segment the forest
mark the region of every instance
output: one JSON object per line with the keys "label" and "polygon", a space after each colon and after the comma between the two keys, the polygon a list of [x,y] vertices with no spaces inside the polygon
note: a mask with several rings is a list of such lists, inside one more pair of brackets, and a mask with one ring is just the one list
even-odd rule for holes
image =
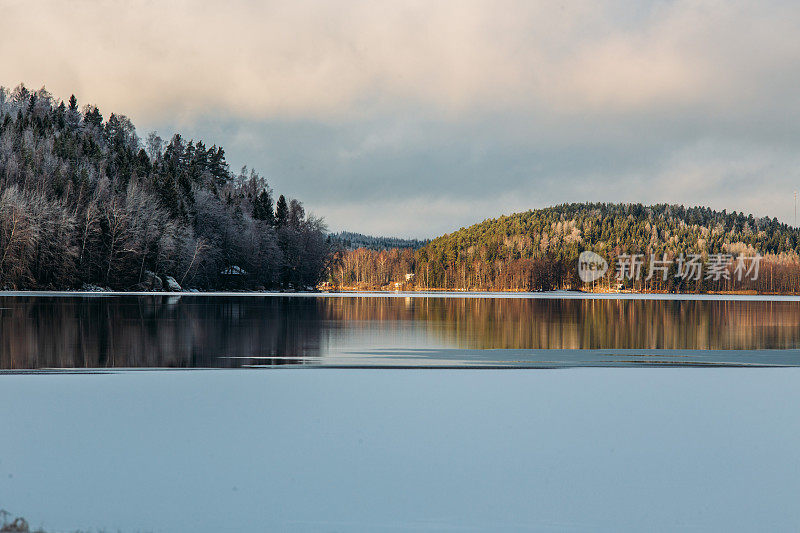
{"label": "forest", "polygon": [[[106,118],[94,104],[80,106],[75,96],[59,101],[44,88],[32,91],[21,84],[12,90],[0,86],[0,289],[96,290],[214,289],[308,289],[323,281],[336,288],[375,289],[507,290],[526,291],[565,289],[662,291],[667,292],[744,291],[800,293],[800,231],[775,219],[694,206],[591,203],[565,204],[487,220],[429,241],[374,237],[344,232],[328,236],[323,219],[306,214],[301,201],[273,193],[265,178],[246,166],[236,173],[229,168],[223,147],[175,134],[166,141],[153,132],[141,140],[130,118],[113,112]],[[731,269],[722,279],[686,279],[677,275],[674,264],[662,279],[614,279],[614,258],[624,254],[643,254],[642,270],[648,272],[652,256],[673,261],[683,254],[698,254],[705,263],[714,255],[762,257],[758,279],[736,280]],[[611,262],[610,273],[589,287],[578,278],[577,259],[583,250],[592,250]]]}
{"label": "forest", "polygon": [[[707,292],[711,291],[800,293],[800,231],[775,219],[698,207],[660,204],[649,206],[638,204],[572,203],[491,219],[437,238],[417,250],[399,249],[381,251],[364,249],[337,252],[329,271],[329,281],[333,286],[357,288],[525,291],[556,290],[626,290],[665,292]],[[761,256],[758,276],[739,279],[734,275],[735,259],[719,279],[701,277],[697,279],[678,276],[676,263],[681,254],[696,254],[706,263],[712,256],[745,257]],[[609,273],[601,280],[589,286],[578,277],[577,257],[584,250],[594,251],[610,261]],[[643,254],[642,279],[616,279],[614,259],[623,254]],[[646,279],[652,253],[658,259],[668,259],[671,265],[664,275]]]}
{"label": "forest", "polygon": [[315,287],[326,270],[331,248],[324,220],[306,214],[302,202],[281,195],[276,199],[266,180],[253,170],[230,171],[223,147],[197,140],[186,140],[178,133],[166,141],[153,132],[141,140],[130,118],[113,112],[106,118],[95,105],[80,106],[74,94],[66,102],[56,98],[44,88],[33,91],[20,84],[13,91],[0,86],[0,289],[52,289],[109,288],[119,290],[150,290],[168,286],[200,289],[262,289]]}
{"label": "forest", "polygon": [[431,240],[407,239],[381,236],[377,237],[352,232],[342,231],[341,232],[330,234],[331,242],[335,247],[351,250],[362,248],[373,250],[387,250],[395,248],[400,249],[410,248],[416,250],[426,245]]}

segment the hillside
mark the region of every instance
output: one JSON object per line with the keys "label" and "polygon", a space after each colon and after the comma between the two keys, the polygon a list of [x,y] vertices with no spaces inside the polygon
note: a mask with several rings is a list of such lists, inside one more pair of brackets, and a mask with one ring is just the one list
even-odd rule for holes
{"label": "hillside", "polygon": [[[625,282],[625,286],[642,290],[690,291],[707,290],[778,290],[796,292],[800,281],[790,270],[796,266],[800,244],[800,231],[774,219],[697,207],[688,208],[676,205],[595,204],[567,204],[491,219],[437,238],[416,252],[410,267],[414,274],[414,287],[469,290],[536,290],[582,288],[582,283],[577,277],[577,257],[583,250],[592,250],[611,261],[620,254],[641,254],[645,256],[643,270],[646,274],[650,254],[675,260],[680,254],[700,254],[706,261],[710,255],[725,254],[731,257],[763,255],[771,277],[769,288],[752,283],[736,287],[728,283],[676,279],[674,267],[664,283]],[[370,279],[365,272],[352,279]],[[369,264],[363,257],[359,264]],[[606,276],[609,289],[611,276]],[[384,280],[377,276],[378,285]],[[381,270],[392,270],[384,265]]]}
{"label": "hillside", "polygon": [[774,219],[755,217],[736,212],[716,211],[702,207],[687,208],[677,205],[597,204],[566,204],[487,220],[433,240],[426,248],[431,257],[457,253],[460,258],[468,258],[478,254],[491,261],[499,257],[539,258],[544,257],[570,257],[583,250],[648,253],[678,252],[721,253],[737,248],[747,248],[759,251],[763,254],[800,251],[800,232]]}
{"label": "hillside", "polygon": [[350,250],[354,250],[360,248],[364,248],[372,250],[386,250],[394,248],[401,249],[411,249],[416,250],[426,245],[431,240],[405,239],[395,237],[373,236],[350,232],[344,231],[330,235],[332,244],[340,246],[345,249]]}
{"label": "hillside", "polygon": [[280,196],[275,203],[267,182],[253,170],[230,171],[223,148],[176,135],[165,141],[153,132],[142,142],[131,120],[116,112],[105,118],[97,106],[87,105],[81,109],[74,95],[64,102],[43,89],[32,91],[21,85],[11,91],[0,86],[0,289],[70,289],[95,284],[118,289],[152,289],[169,275],[185,286],[203,289],[314,286],[322,273],[329,253],[323,221],[305,215],[301,202]]}

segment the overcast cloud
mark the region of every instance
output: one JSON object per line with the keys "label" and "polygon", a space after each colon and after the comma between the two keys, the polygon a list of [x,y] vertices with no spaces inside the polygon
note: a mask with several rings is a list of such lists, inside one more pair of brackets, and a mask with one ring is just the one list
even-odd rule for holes
{"label": "overcast cloud", "polygon": [[300,198],[335,229],[425,238],[504,213],[571,201],[617,201],[700,204],[793,220],[792,192],[800,186],[798,146],[800,119],[800,6],[793,2],[684,1],[535,3],[498,0],[273,2],[40,1],[0,0],[0,84],[42,86],[64,99],[74,92],[82,103],[95,102],[107,116],[112,111],[130,115],[142,136],[154,128],[165,137],[176,131],[226,147],[232,168],[246,163],[267,176],[275,191]]}

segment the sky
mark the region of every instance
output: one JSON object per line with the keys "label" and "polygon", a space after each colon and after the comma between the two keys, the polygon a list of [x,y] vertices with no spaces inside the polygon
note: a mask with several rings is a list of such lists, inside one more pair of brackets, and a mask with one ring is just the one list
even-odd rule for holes
{"label": "sky", "polygon": [[0,0],[0,85],[46,86],[55,96],[98,105],[106,117],[113,111],[131,117],[141,138],[155,130],[165,139],[175,133],[225,147],[232,170],[246,164],[266,177],[275,192],[300,199],[312,213],[325,218],[331,230],[408,237],[432,237],[491,217],[568,202],[603,201],[702,205],[796,222],[793,192],[800,188],[800,38],[800,4],[787,1],[605,1],[543,2],[504,0],[460,0],[212,1]]}

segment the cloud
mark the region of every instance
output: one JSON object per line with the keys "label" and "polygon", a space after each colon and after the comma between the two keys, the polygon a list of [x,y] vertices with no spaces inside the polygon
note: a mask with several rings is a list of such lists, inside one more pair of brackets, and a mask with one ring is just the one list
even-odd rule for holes
{"label": "cloud", "polygon": [[784,199],[796,185],[794,148],[800,131],[800,101],[795,96],[800,80],[800,7],[793,3],[707,0],[530,2],[519,0],[365,1],[139,1],[11,2],[0,5],[0,47],[3,84],[46,85],[56,96],[76,93],[82,103],[94,102],[104,110],[126,113],[143,129],[157,128],[165,134],[178,130],[226,147],[232,164],[248,163],[266,174],[275,188],[303,199],[337,228],[405,234],[413,229],[426,237],[482,217],[561,201],[602,200],[703,203],[789,217],[792,209]]}
{"label": "cloud", "polygon": [[461,0],[380,2],[353,0],[344,3],[302,0],[294,2],[219,2],[93,1],[69,2],[13,2],[4,4],[0,27],[0,45],[4,58],[3,77],[50,84],[55,92],[79,90],[98,102],[145,116],[178,110],[191,114],[220,110],[246,117],[339,118],[412,105],[452,116],[482,111],[513,110],[568,112],[572,113],[636,111],[651,106],[723,106],[728,109],[758,95],[768,73],[771,91],[790,91],[797,79],[798,41],[792,37],[800,16],[793,6],[735,2],[655,2],[630,15],[628,3],[573,2],[569,6],[547,3]]}

